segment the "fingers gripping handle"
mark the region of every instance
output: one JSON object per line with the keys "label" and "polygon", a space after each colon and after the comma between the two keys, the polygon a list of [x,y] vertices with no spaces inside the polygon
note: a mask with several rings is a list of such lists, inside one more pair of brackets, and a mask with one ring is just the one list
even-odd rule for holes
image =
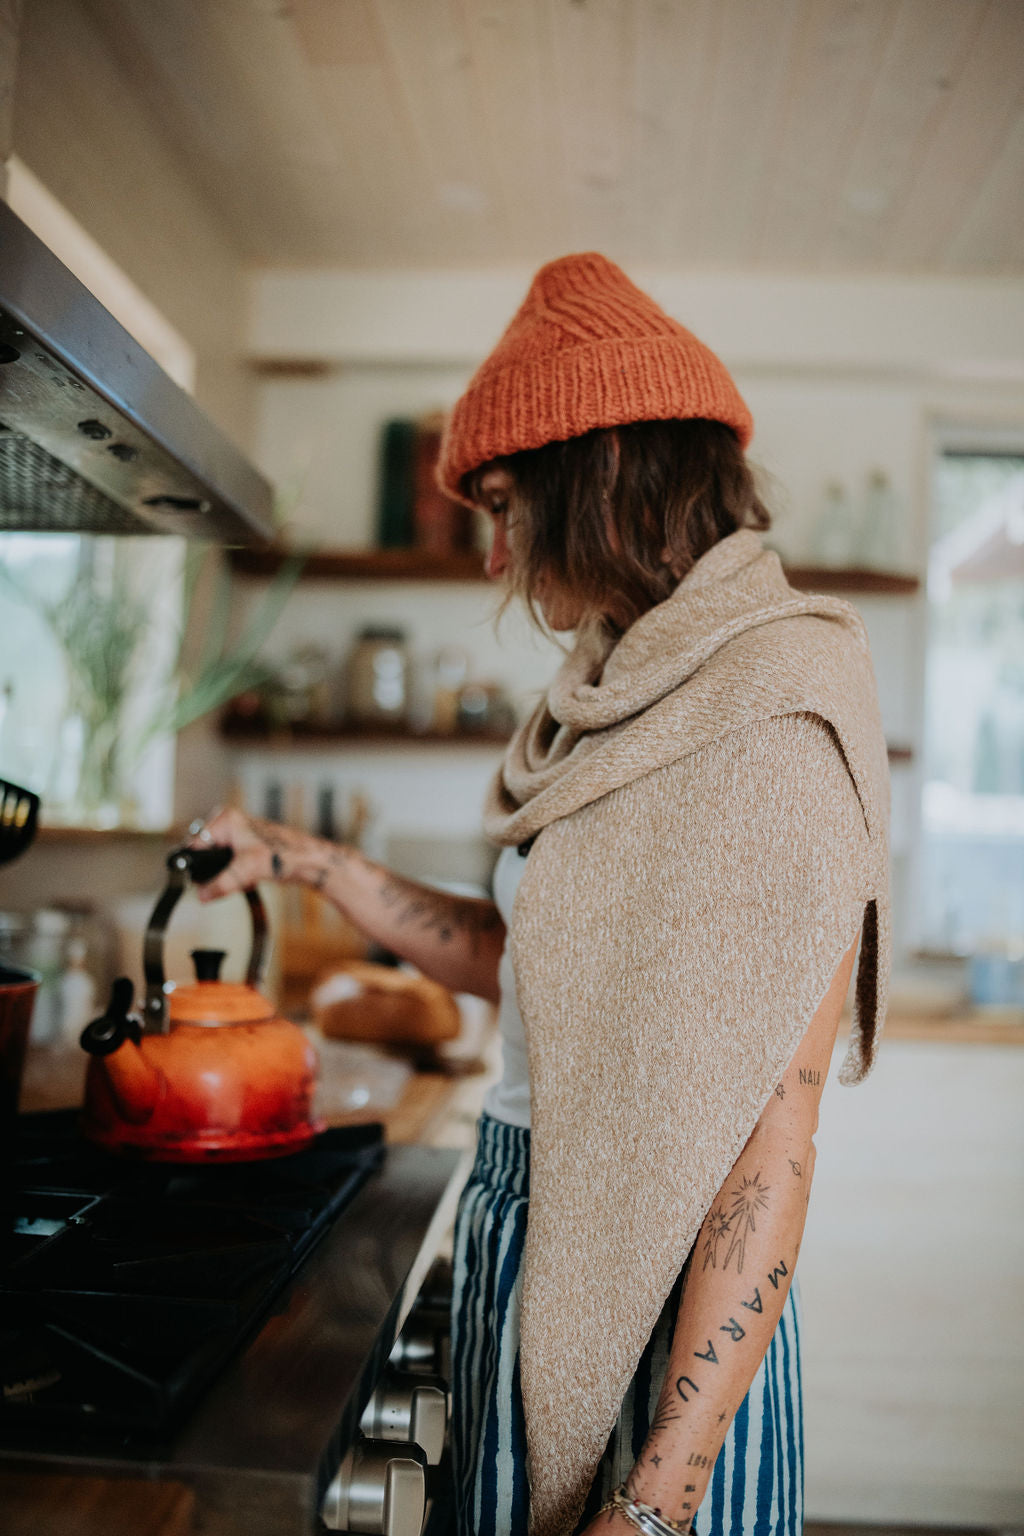
{"label": "fingers gripping handle", "polygon": [[[196,884],[206,884],[230,866],[234,852],[230,847],[216,845],[208,848],[181,847],[167,857],[168,882],[154,908],[147,927],[144,944],[144,967],[146,983],[145,1026],[147,1031],[164,1033],[168,1029],[166,983],[163,959],[164,934],[172,913],[189,880]],[[253,939],[246,979],[249,985],[258,986],[261,981],[268,929],[265,908],[257,890],[252,888],[243,892],[249,906],[253,931]]]}
{"label": "fingers gripping handle", "polygon": [[230,846],[213,845],[205,848],[183,848],[176,850],[168,858],[167,862],[169,871],[174,861],[181,859],[187,861],[188,873],[194,884],[201,885],[207,883],[225,870],[232,862],[234,851]]}

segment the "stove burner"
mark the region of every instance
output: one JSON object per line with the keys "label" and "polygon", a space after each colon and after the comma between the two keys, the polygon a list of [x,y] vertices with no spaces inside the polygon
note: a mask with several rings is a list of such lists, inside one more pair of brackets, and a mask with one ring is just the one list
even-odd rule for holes
{"label": "stove burner", "polygon": [[379,1125],[329,1130],[304,1151],[271,1161],[213,1166],[137,1164],[106,1154],[78,1138],[73,1111],[21,1116],[8,1190],[0,1202],[0,1433],[30,1438],[39,1432],[97,1433],[124,1445],[168,1435],[229,1358],[263,1320],[299,1265],[385,1154]]}

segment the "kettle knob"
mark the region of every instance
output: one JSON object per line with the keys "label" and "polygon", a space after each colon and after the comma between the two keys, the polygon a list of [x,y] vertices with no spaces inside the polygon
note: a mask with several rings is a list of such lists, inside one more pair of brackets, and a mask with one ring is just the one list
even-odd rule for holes
{"label": "kettle knob", "polygon": [[190,953],[194,966],[197,982],[215,982],[220,980],[220,970],[227,953],[222,950],[193,949]]}

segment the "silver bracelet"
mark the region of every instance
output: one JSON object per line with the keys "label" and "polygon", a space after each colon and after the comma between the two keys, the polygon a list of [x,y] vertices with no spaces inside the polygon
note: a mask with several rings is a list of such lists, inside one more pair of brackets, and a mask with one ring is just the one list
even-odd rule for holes
{"label": "silver bracelet", "polygon": [[612,1492],[608,1501],[598,1513],[615,1510],[620,1513],[644,1536],[688,1536],[693,1521],[677,1522],[662,1515],[660,1510],[634,1500],[623,1484]]}

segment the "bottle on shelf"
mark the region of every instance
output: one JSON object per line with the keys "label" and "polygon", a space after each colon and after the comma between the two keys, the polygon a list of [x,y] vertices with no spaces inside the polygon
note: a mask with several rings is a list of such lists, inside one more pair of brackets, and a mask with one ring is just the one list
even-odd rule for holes
{"label": "bottle on shelf", "polygon": [[459,645],[446,645],[439,650],[434,661],[433,690],[433,729],[441,735],[455,734],[459,726],[459,704],[461,692],[466,683],[469,672],[469,659],[465,650]]}
{"label": "bottle on shelf", "polygon": [[887,474],[882,469],[872,469],[866,478],[862,512],[855,554],[857,564],[871,570],[893,570],[899,565],[901,518],[896,496]]}
{"label": "bottle on shelf", "polygon": [[348,715],[352,723],[364,726],[401,726],[407,724],[409,699],[409,659],[404,631],[390,626],[368,626],[360,632],[348,663]]}
{"label": "bottle on shelf", "polygon": [[319,786],[317,794],[317,807],[315,827],[316,836],[334,842],[339,840],[335,809],[335,789],[332,783],[324,783]]}
{"label": "bottle on shelf", "polygon": [[848,565],[851,561],[853,550],[853,520],[849,497],[845,486],[839,480],[830,480],[825,485],[820,513],[815,531],[813,552],[815,560],[823,567],[836,568]]}

